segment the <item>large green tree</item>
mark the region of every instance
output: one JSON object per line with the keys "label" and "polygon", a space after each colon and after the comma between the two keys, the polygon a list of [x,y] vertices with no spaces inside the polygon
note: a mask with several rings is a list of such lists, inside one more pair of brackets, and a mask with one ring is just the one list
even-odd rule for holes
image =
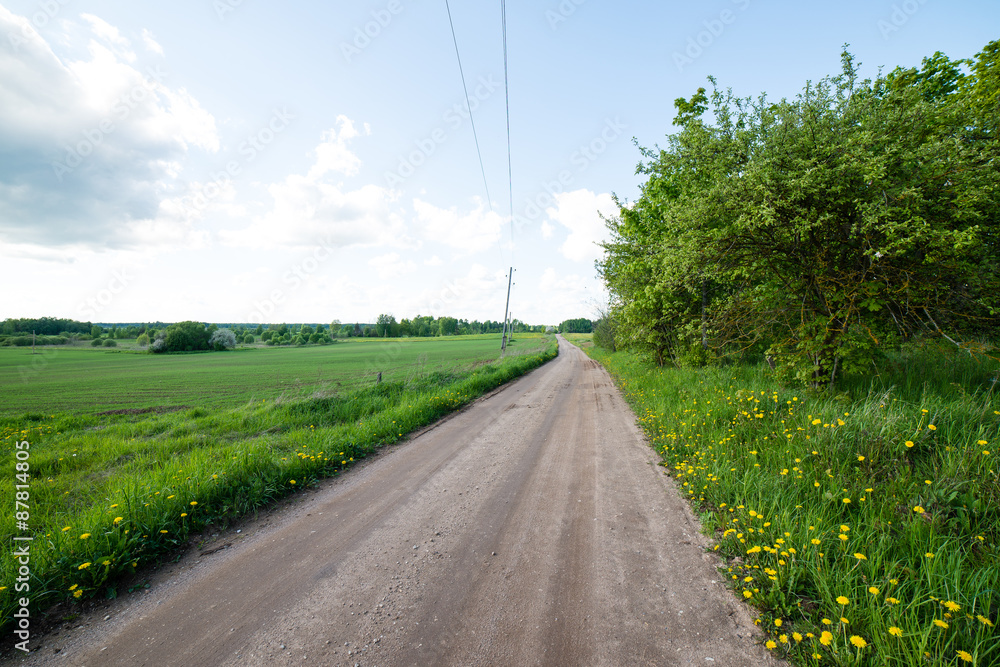
{"label": "large green tree", "polygon": [[[1000,187],[995,105],[989,92],[997,67],[995,42],[978,55],[969,76],[940,53],[925,61],[922,70],[898,70],[888,76],[860,81],[854,59],[845,52],[842,73],[807,86],[794,100],[741,99],[718,89],[676,102],[680,129],[659,152],[647,151],[641,170],[650,175],[640,198],[608,223],[613,237],[599,266],[611,292],[622,341],[650,348],[661,363],[675,350],[710,341],[719,349],[761,344],[784,370],[818,387],[833,382],[845,361],[863,362],[873,349],[890,340],[925,331],[957,342],[994,331],[1000,287],[996,238]],[[713,123],[702,120],[711,107]]]}

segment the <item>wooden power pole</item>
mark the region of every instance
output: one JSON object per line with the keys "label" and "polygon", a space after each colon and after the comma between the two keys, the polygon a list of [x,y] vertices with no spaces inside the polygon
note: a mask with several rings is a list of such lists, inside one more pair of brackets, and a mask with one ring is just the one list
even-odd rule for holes
{"label": "wooden power pole", "polygon": [[505,314],[501,350],[501,358],[503,358],[506,349],[508,330],[507,323],[509,308],[509,304],[512,281],[513,267],[510,267],[508,289],[505,310]]}

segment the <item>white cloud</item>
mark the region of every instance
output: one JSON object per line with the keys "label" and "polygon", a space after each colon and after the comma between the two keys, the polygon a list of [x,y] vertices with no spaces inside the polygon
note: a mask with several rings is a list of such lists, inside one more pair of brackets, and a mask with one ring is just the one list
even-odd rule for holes
{"label": "white cloud", "polygon": [[361,160],[347,148],[347,142],[359,135],[352,121],[343,115],[339,115],[337,121],[340,129],[330,129],[323,133],[321,143],[315,148],[316,160],[308,175],[312,179],[317,179],[331,172],[339,173],[349,176],[356,175],[361,165]]}
{"label": "white cloud", "polygon": [[570,233],[566,240],[560,248],[560,252],[567,258],[574,261],[591,263],[602,256],[602,250],[596,244],[607,239],[607,230],[601,215],[610,216],[618,212],[611,194],[596,194],[589,190],[583,189],[555,195],[556,206],[546,209],[548,217],[568,229]]}
{"label": "white cloud", "polygon": [[369,183],[353,191],[332,177],[355,174],[360,165],[360,159],[347,148],[347,141],[358,136],[351,121],[342,115],[338,120],[339,128],[326,131],[314,152],[314,162],[305,175],[291,174],[282,181],[268,185],[267,190],[273,200],[271,209],[243,230],[222,232],[219,237],[230,245],[263,248],[277,246],[328,247],[385,244],[398,246],[407,242],[404,220],[393,209],[393,195],[389,190]]}
{"label": "white cloud", "polygon": [[63,62],[26,19],[0,6],[0,35],[17,35],[17,39],[0,39],[0,141],[0,239],[6,243],[57,246],[81,244],[99,248],[125,246],[150,238],[167,239],[189,238],[190,226],[167,230],[176,220],[160,216],[165,201],[185,187],[176,180],[192,147],[214,152],[220,147],[214,119],[187,91],[168,88],[162,72],[155,70],[140,71],[130,63],[135,59],[128,40],[115,28],[96,16],[84,15],[85,26],[68,24],[67,30],[85,29],[92,37],[84,58]]}
{"label": "white cloud", "polygon": [[368,262],[369,266],[373,267],[381,280],[391,280],[411,272],[417,268],[416,263],[411,260],[402,260],[398,253],[393,252],[373,258]]}
{"label": "white cloud", "polygon": [[143,40],[147,49],[152,52],[162,56],[164,53],[163,47],[159,44],[152,34],[148,29],[143,29],[142,34]]}
{"label": "white cloud", "polygon": [[464,275],[443,279],[433,287],[422,290],[417,300],[411,303],[410,310],[416,314],[431,315],[435,317],[448,316],[464,317],[468,319],[483,319],[502,320],[502,310],[506,293],[507,279],[504,270],[491,270],[481,264],[473,263]]}
{"label": "white cloud", "polygon": [[130,62],[136,61],[136,55],[131,48],[131,42],[120,34],[119,30],[98,17],[90,14],[81,14],[81,18],[85,20],[90,26],[92,32],[95,37],[104,42],[114,50],[116,54]]}
{"label": "white cloud", "polygon": [[554,324],[565,319],[584,317],[596,317],[596,305],[605,302],[607,297],[604,287],[596,277],[586,277],[576,274],[561,274],[552,267],[547,267],[539,279],[535,308],[541,312],[545,312],[556,318]]}
{"label": "white cloud", "polygon": [[499,233],[504,223],[501,216],[489,210],[485,202],[477,198],[475,208],[466,212],[461,212],[455,207],[443,209],[419,199],[413,200],[413,206],[422,235],[425,239],[441,243],[468,253],[480,252],[497,243],[499,239]]}

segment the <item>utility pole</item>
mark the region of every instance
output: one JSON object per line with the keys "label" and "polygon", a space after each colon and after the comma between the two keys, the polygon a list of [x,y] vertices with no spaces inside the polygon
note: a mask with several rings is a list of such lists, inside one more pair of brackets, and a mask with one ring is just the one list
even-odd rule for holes
{"label": "utility pole", "polygon": [[508,287],[507,298],[505,308],[505,315],[501,349],[501,359],[503,359],[507,343],[507,331],[508,333],[507,323],[509,308],[509,304],[512,281],[513,267],[510,267]]}

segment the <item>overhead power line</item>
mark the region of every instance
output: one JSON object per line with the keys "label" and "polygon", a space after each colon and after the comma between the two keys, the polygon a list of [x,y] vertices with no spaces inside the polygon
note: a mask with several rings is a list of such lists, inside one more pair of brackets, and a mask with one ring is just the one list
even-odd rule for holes
{"label": "overhead power line", "polygon": [[514,213],[512,179],[511,125],[510,124],[510,106],[509,81],[507,28],[506,11],[506,0],[501,0],[503,48],[506,114],[507,136],[508,171],[509,200],[511,219],[511,252],[513,261],[514,231]]}
{"label": "overhead power line", "polygon": [[[460,73],[462,79],[463,87],[469,111],[469,115],[484,184],[488,205],[491,213],[494,213],[491,196],[489,190],[483,159],[475,123],[474,118],[473,110],[464,72],[454,24],[449,2],[445,0],[446,7]],[[501,261],[503,261],[503,251],[497,236],[498,246],[501,256]]]}

